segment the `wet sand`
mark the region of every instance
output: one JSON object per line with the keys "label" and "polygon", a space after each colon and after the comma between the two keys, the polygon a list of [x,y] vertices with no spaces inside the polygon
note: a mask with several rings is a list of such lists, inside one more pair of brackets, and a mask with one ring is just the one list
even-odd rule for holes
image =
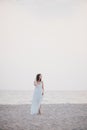
{"label": "wet sand", "polygon": [[0,105],[0,130],[49,130],[47,129],[52,130],[87,130],[87,104],[42,104],[42,115],[31,115],[30,112],[30,108],[31,104],[26,104],[22,105]]}

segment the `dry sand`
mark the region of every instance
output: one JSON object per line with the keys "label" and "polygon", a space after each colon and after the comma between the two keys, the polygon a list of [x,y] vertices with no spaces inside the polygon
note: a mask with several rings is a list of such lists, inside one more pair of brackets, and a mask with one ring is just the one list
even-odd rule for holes
{"label": "dry sand", "polygon": [[0,130],[87,130],[87,104],[53,104],[42,104],[42,115],[30,115],[30,105],[26,104],[27,105],[0,105]]}

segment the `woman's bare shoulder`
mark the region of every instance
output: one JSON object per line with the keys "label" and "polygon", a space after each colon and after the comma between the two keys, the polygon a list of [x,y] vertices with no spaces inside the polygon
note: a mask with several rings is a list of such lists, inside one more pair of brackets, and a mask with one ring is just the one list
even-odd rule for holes
{"label": "woman's bare shoulder", "polygon": [[34,83],[36,83],[36,80],[34,80]]}

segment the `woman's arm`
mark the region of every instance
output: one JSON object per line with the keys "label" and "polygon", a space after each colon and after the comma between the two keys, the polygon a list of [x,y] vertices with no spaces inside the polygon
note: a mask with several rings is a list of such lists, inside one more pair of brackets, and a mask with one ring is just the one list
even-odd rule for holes
{"label": "woman's arm", "polygon": [[34,82],[34,86],[37,86],[37,84],[35,80]]}
{"label": "woman's arm", "polygon": [[44,95],[44,84],[42,80],[42,86],[43,92],[42,90],[42,95]]}

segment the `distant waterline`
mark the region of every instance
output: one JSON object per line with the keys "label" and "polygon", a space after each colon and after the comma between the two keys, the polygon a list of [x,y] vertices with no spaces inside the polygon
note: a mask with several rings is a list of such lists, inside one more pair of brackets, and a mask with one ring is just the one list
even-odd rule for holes
{"label": "distant waterline", "polygon": [[[78,104],[76,103],[80,104],[83,103],[87,103],[87,91],[45,91],[44,97],[42,103],[43,104],[51,104],[66,103],[74,103]],[[31,104],[32,101],[33,91],[22,91],[20,90],[21,91],[17,90],[18,91],[12,90],[7,90],[3,91],[5,90],[0,90],[0,104]]]}

